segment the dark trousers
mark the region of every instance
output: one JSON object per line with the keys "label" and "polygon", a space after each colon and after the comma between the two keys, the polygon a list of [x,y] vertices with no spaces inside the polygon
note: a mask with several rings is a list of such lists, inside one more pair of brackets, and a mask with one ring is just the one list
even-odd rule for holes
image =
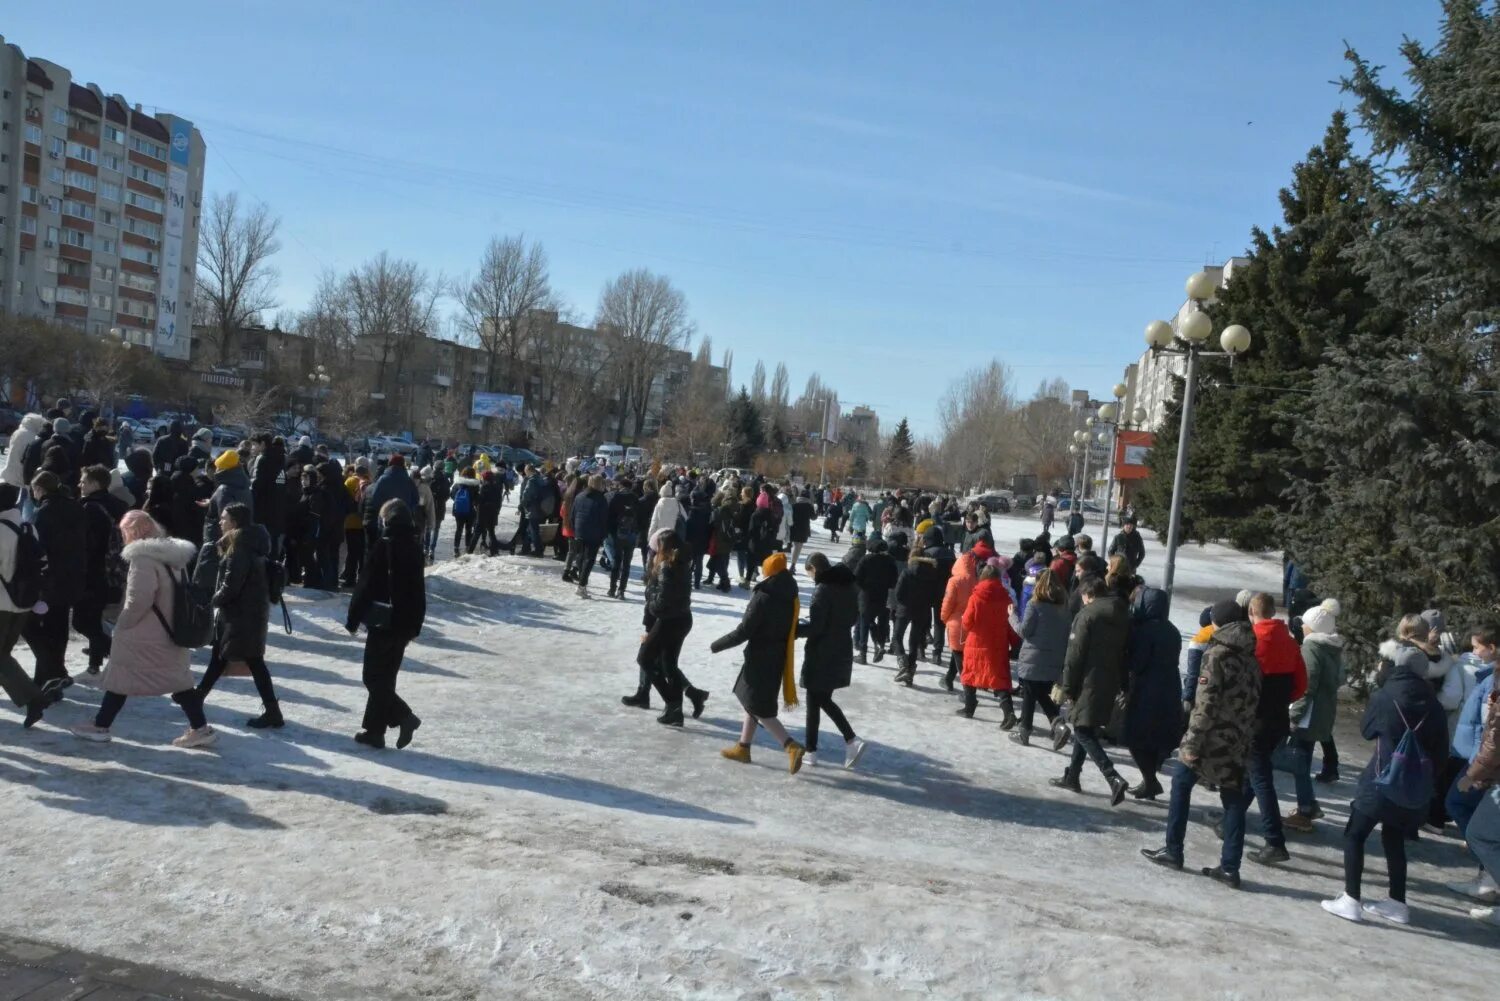
{"label": "dark trousers", "polygon": [[356,529],[346,529],[345,536],[347,550],[343,578],[345,583],[351,585],[358,581],[363,568],[366,545],[366,537],[363,527]]}
{"label": "dark trousers", "polygon": [[64,604],[49,604],[48,611],[44,615],[31,614],[24,625],[22,634],[35,658],[33,681],[39,686],[69,677],[65,667],[65,653],[67,644],[70,606]]}
{"label": "dark trousers", "polygon": [[1091,759],[1105,777],[1109,778],[1117,774],[1112,762],[1102,745],[1096,727],[1078,726],[1074,728],[1074,742],[1071,758],[1067,770],[1074,778],[1080,777],[1085,757]]}
{"label": "dark trousers", "polygon": [[634,542],[623,540],[617,537],[615,541],[615,557],[613,563],[610,582],[611,588],[623,594],[630,577],[630,571],[633,559],[634,547]]}
{"label": "dark trousers", "polygon": [[[695,588],[701,587],[704,560],[706,556],[705,550],[694,545],[691,552],[691,569],[692,583]],[[712,576],[710,572],[710,585],[712,582]]]}
{"label": "dark trousers", "polygon": [[1338,753],[1334,739],[1330,739],[1320,742],[1320,746],[1322,753],[1322,766],[1325,771],[1336,771],[1340,763]]}
{"label": "dark trousers", "polygon": [[[278,702],[272,680],[263,657],[246,658],[245,663],[249,669],[256,688],[267,712],[278,712]],[[222,658],[216,646],[211,651],[209,663],[197,687],[197,691],[205,700],[229,664]]]}
{"label": "dark trousers", "polygon": [[461,552],[471,552],[476,538],[474,529],[475,517],[472,513],[468,515],[455,515],[454,550],[454,555],[458,556]]}
{"label": "dark trousers", "polygon": [[1169,756],[1153,746],[1133,745],[1127,745],[1130,754],[1137,767],[1142,773],[1144,784],[1149,787],[1158,782],[1157,775]]}
{"label": "dark trousers", "polygon": [[806,750],[814,753],[817,749],[821,716],[824,712],[837,728],[846,743],[852,742],[857,736],[841,710],[833,700],[833,692],[825,690],[807,690],[806,697],[807,702],[805,742]]}
{"label": "dark trousers", "polygon": [[935,658],[941,658],[944,648],[946,633],[940,614],[939,606],[934,606],[930,611],[930,621],[932,625],[932,653]]}
{"label": "dark trousers", "polygon": [[869,620],[869,635],[879,647],[885,647],[890,643],[891,635],[891,622],[889,608],[882,603],[871,610]]}
{"label": "dark trousers", "polygon": [[499,551],[501,545],[496,535],[497,515],[481,515],[478,520],[475,529],[468,539],[466,551],[472,555],[476,548],[482,546],[487,553],[493,556]]}
{"label": "dark trousers", "polygon": [[1378,825],[1381,830],[1381,844],[1386,857],[1389,881],[1389,898],[1399,902],[1405,902],[1407,869],[1405,834],[1399,826],[1380,822],[1353,807],[1344,834],[1344,864],[1345,892],[1356,900],[1361,899],[1361,886],[1365,857],[1365,842]]}
{"label": "dark trousers", "polygon": [[109,655],[111,647],[111,638],[104,628],[102,618],[105,602],[102,597],[86,596],[73,608],[72,617],[73,629],[88,639],[87,651],[90,670],[97,670],[105,661]]}
{"label": "dark trousers", "polygon": [[1268,741],[1257,737],[1252,743],[1251,754],[1249,760],[1249,779],[1260,811],[1262,833],[1267,844],[1274,847],[1285,847],[1285,839],[1274,782],[1274,775],[1271,757],[1273,749]]}
{"label": "dark trousers", "polygon": [[1020,726],[1023,731],[1029,731],[1033,729],[1035,710],[1039,705],[1050,723],[1057,718],[1059,711],[1050,694],[1052,683],[1034,680],[1022,680],[1020,684],[1022,689],[1022,701]]}
{"label": "dark trousers", "polygon": [[637,661],[641,672],[641,683],[636,694],[643,695],[648,684],[654,686],[668,707],[678,708],[687,689],[693,686],[681,671],[678,662],[683,644],[693,625],[692,615],[655,620],[649,628],[645,639],[639,648]]}
{"label": "dark trousers", "polygon": [[1447,792],[1458,776],[1466,770],[1468,762],[1450,753],[1445,762],[1434,762],[1435,767],[1434,784],[1435,790],[1429,809],[1428,822],[1438,827],[1442,827],[1451,819],[1446,808]]}
{"label": "dark trousers", "polygon": [[725,589],[729,588],[730,582],[728,571],[729,552],[718,552],[709,559],[708,579],[711,586],[716,575],[719,579],[720,586]]}
{"label": "dark trousers", "polygon": [[737,546],[734,551],[737,564],[738,575],[742,579],[749,579],[751,564],[751,553],[748,546]]}
{"label": "dark trousers", "polygon": [[24,671],[14,657],[12,651],[21,638],[27,620],[30,616],[30,612],[0,612],[0,686],[15,705],[25,707],[41,695],[40,689]]}
{"label": "dark trousers", "polygon": [[[1253,795],[1246,785],[1239,788],[1221,787],[1219,793],[1224,812],[1223,829],[1223,840],[1220,865],[1227,872],[1238,873],[1243,853],[1246,814]],[[1178,858],[1182,859],[1192,791],[1198,781],[1197,773],[1179,760],[1172,778],[1165,846]]]}
{"label": "dark trousers", "polygon": [[571,545],[576,549],[576,555],[570,548],[570,562],[574,571],[577,582],[581,587],[586,587],[589,582],[592,570],[596,562],[601,544],[596,542],[592,543],[585,543],[574,538]]}
{"label": "dark trousers", "polygon": [[899,613],[894,616],[892,633],[890,646],[893,652],[900,656],[905,654],[905,642],[908,630],[911,625],[910,617]]}
{"label": "dark trousers", "polygon": [[412,715],[411,709],[396,692],[398,674],[409,640],[388,630],[376,629],[367,632],[363,658],[362,679],[368,694],[362,724],[363,730],[382,735],[386,729],[399,726]]}
{"label": "dark trousers", "polygon": [[442,523],[444,518],[440,512],[429,526],[425,542],[425,550],[428,556],[435,558],[436,548],[440,539]]}
{"label": "dark trousers", "polygon": [[1291,755],[1294,781],[1299,813],[1309,815],[1318,805],[1311,772],[1311,764],[1315,748],[1315,742],[1301,737],[1294,736],[1291,745]]}
{"label": "dark trousers", "polygon": [[[171,694],[172,701],[178,704],[185,714],[191,727],[199,730],[207,724],[203,709],[203,696],[192,688]],[[127,696],[111,692],[105,692],[95,719],[95,726],[105,729],[110,727],[127,700]]]}
{"label": "dark trousers", "polygon": [[318,544],[318,566],[322,576],[320,583],[323,589],[331,591],[337,590],[339,570],[339,552],[342,540],[340,532],[330,531],[320,538]]}

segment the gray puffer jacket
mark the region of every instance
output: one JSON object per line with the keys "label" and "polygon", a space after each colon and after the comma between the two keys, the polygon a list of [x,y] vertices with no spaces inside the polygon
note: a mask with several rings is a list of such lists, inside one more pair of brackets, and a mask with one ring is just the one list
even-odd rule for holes
{"label": "gray puffer jacket", "polygon": [[1055,683],[1061,678],[1071,627],[1071,619],[1066,605],[1033,600],[1027,604],[1021,625],[1022,646],[1016,668],[1016,675],[1020,680]]}

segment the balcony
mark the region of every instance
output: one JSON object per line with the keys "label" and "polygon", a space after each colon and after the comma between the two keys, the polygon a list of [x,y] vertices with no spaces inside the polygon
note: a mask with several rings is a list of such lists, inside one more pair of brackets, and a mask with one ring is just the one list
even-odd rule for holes
{"label": "balcony", "polygon": [[439,387],[448,388],[452,386],[453,380],[453,374],[444,372],[434,372],[432,375],[432,384]]}

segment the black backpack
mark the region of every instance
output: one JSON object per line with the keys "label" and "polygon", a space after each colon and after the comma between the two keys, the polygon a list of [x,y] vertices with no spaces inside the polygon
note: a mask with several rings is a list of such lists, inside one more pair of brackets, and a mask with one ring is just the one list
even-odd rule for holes
{"label": "black backpack", "polygon": [[212,611],[207,604],[200,604],[195,600],[187,574],[184,569],[173,576],[172,602],[173,616],[171,625],[154,604],[152,610],[174,643],[181,648],[194,649],[208,645],[212,638],[213,628],[213,618]]}
{"label": "black backpack", "polygon": [[18,609],[29,610],[41,600],[43,572],[46,560],[44,551],[33,527],[29,524],[18,524],[8,521],[0,521],[2,525],[16,534],[17,542],[13,574],[10,580],[0,579],[12,604]]}
{"label": "black backpack", "polygon": [[637,510],[634,505],[627,505],[621,512],[617,524],[615,533],[617,540],[633,545],[637,541],[638,533],[636,520]]}

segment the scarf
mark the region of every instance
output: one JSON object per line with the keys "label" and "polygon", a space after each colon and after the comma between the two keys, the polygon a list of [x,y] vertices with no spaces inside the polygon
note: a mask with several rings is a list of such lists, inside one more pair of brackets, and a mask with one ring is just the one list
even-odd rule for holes
{"label": "scarf", "polygon": [[[797,634],[797,623],[800,616],[800,596],[794,593],[793,606],[793,614],[786,644],[786,654],[783,665],[782,684],[782,694],[784,706],[790,707],[798,704],[794,670],[795,660],[795,646]],[[785,572],[787,568],[786,554],[777,552],[763,560],[762,569],[763,576],[768,579],[779,573]]]}

